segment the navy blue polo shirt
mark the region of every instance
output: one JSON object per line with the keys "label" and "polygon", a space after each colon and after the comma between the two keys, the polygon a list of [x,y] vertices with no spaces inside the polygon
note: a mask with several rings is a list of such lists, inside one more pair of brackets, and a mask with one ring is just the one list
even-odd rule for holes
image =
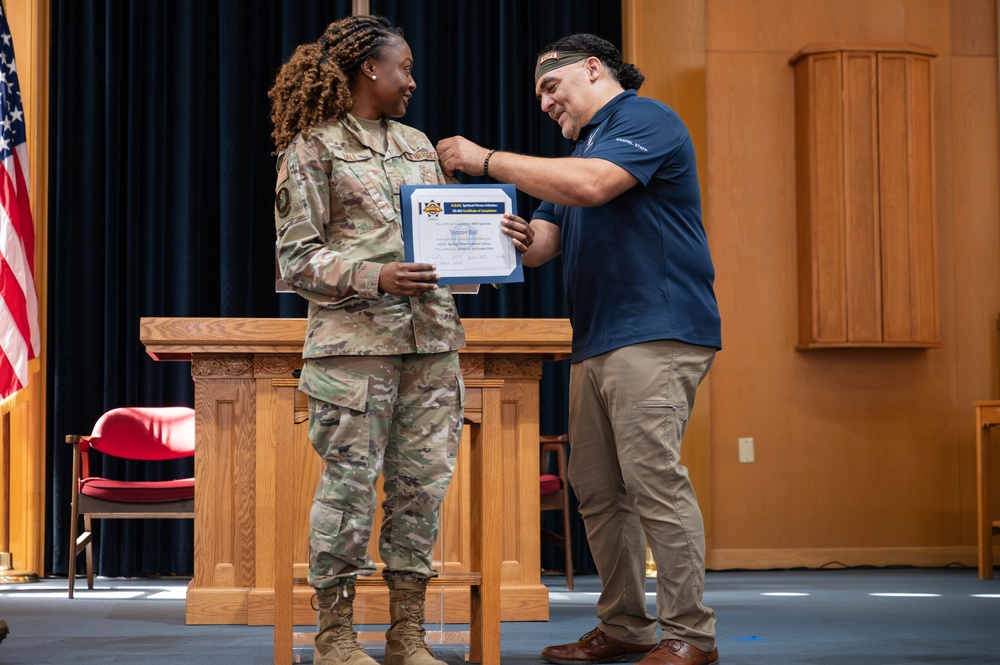
{"label": "navy blue polo shirt", "polygon": [[578,362],[634,343],[670,339],[721,349],[721,322],[713,287],[714,271],[702,218],[695,154],[687,129],[674,111],[658,101],[639,97],[632,89],[613,98],[582,128],[571,157],[606,159],[631,173],[640,183],[604,205],[593,207],[567,207],[544,202],[532,216],[560,226],[565,285],[573,333],[572,362]]}

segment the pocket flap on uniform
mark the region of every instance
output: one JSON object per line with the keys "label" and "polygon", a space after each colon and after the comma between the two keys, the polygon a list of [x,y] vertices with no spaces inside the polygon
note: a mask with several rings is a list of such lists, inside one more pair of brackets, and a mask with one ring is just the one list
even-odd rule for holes
{"label": "pocket flap on uniform", "polygon": [[299,389],[312,397],[339,406],[360,412],[365,412],[368,399],[368,376],[317,361],[307,361],[302,368]]}

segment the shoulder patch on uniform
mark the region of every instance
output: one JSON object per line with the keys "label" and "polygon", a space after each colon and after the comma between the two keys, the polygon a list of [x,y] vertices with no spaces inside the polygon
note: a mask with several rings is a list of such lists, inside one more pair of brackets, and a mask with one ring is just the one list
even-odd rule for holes
{"label": "shoulder patch on uniform", "polygon": [[288,215],[290,208],[290,195],[287,187],[283,186],[276,192],[275,207],[280,217],[283,218]]}

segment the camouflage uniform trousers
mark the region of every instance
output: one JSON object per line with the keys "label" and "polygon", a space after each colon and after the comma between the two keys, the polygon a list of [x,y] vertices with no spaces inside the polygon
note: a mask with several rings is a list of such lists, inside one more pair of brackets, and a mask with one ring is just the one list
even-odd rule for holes
{"label": "camouflage uniform trousers", "polygon": [[464,389],[457,352],[387,356],[352,356],[306,359],[299,388],[309,395],[309,437],[326,466],[310,511],[310,585],[317,589],[332,586],[376,570],[367,552],[377,500],[376,479],[383,472],[383,519],[378,548],[388,573],[399,579],[424,579],[438,575],[432,568],[432,550],[437,537],[439,509],[453,473],[463,426]]}

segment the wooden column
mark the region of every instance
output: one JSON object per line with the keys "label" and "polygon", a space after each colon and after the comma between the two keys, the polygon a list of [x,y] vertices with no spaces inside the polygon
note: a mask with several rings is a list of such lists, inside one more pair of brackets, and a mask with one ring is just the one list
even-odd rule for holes
{"label": "wooden column", "polygon": [[9,406],[11,423],[10,452],[10,506],[0,506],[0,510],[9,510],[10,526],[9,539],[14,569],[44,573],[45,531],[45,439],[47,290],[48,108],[50,21],[49,2],[36,0],[5,0],[4,5],[14,44],[16,63],[25,117],[30,176],[30,195],[35,233],[35,282],[38,299],[41,346],[39,357],[29,364],[29,384]]}
{"label": "wooden column", "polygon": [[[702,200],[707,203],[707,188],[708,150],[706,76],[707,47],[706,34],[706,0],[622,0],[623,22],[623,55],[625,60],[636,65],[645,77],[639,95],[659,100],[668,105],[680,116],[688,130],[695,148]],[[689,421],[682,447],[682,462],[688,469],[704,517],[707,560],[711,567],[714,543],[712,475],[712,455],[710,417],[712,406],[712,372],[699,386],[697,405]],[[703,208],[703,218],[714,253],[712,210],[705,204]],[[723,326],[727,315],[723,311]]]}

